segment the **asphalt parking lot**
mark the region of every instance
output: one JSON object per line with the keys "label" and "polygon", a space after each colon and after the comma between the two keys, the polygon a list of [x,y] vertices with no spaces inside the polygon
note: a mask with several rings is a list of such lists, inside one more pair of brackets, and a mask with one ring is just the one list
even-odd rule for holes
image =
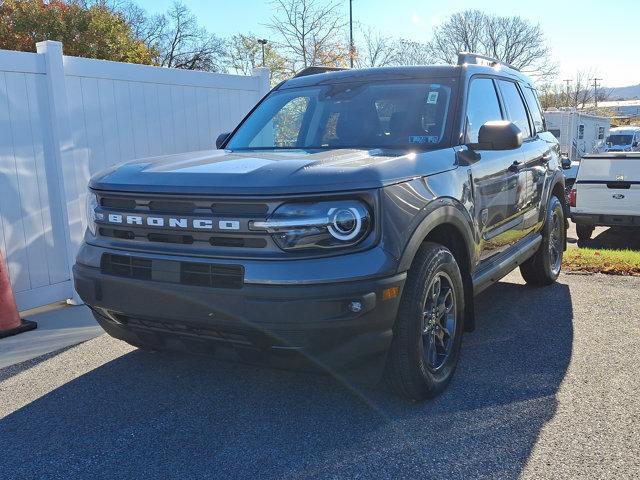
{"label": "asphalt parking lot", "polygon": [[498,478],[640,478],[640,299],[640,278],[570,275],[563,274],[556,285],[541,289],[526,288],[516,272],[478,297],[478,330],[465,336],[461,363],[449,390],[428,404],[408,404],[381,390],[347,386],[328,377],[257,368],[200,357],[143,353],[104,335],[58,353],[0,370],[0,442],[2,478]]}
{"label": "asphalt parking lot", "polygon": [[640,250],[640,229],[622,228],[596,227],[590,239],[585,241],[578,241],[575,224],[570,220],[567,235],[568,247],[577,247],[601,249],[625,249]]}

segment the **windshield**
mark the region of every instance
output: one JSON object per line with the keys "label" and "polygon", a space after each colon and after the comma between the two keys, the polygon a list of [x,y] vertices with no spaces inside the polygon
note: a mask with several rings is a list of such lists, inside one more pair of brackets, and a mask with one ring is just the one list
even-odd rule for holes
{"label": "windshield", "polygon": [[610,135],[608,136],[606,141],[608,144],[615,145],[627,145],[631,144],[632,140],[632,135],[626,135],[618,134],[616,135]]}
{"label": "windshield", "polygon": [[455,79],[443,79],[439,78],[405,81],[342,83],[286,89],[274,92],[263,101],[232,137],[226,148],[234,150],[241,149],[265,149],[398,148],[403,149],[436,148],[447,141],[449,125],[448,117],[452,103],[452,89]]}

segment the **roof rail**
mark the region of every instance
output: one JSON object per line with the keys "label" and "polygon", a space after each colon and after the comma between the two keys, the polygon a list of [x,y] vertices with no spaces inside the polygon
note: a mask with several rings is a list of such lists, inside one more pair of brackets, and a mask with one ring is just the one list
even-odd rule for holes
{"label": "roof rail", "polygon": [[459,52],[457,65],[469,64],[473,64],[494,67],[500,65],[517,71],[521,71],[519,69],[505,62],[503,62],[494,58],[479,54],[468,52]]}
{"label": "roof rail", "polygon": [[297,73],[294,77],[295,78],[311,75],[330,72],[347,70],[348,69],[339,67],[319,66],[309,66]]}

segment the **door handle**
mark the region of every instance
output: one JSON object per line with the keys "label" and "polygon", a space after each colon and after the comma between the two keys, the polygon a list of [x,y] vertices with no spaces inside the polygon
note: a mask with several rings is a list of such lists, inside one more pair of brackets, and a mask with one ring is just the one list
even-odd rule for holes
{"label": "door handle", "polygon": [[522,161],[515,161],[508,167],[508,171],[516,173],[519,172],[522,167],[523,163]]}

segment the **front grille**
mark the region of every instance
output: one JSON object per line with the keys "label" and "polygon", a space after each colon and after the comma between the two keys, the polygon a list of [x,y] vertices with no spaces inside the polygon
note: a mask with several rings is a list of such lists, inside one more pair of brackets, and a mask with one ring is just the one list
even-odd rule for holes
{"label": "front grille", "polygon": [[149,233],[147,236],[148,240],[152,242],[170,243],[179,244],[193,244],[194,242],[193,236],[189,235],[164,234],[158,233]]}
{"label": "front grille", "polygon": [[[150,318],[142,316],[126,315],[112,311],[98,309],[97,313],[107,320],[111,321],[115,320],[121,324],[125,324],[129,329],[139,332],[143,332],[176,335],[187,337],[195,337],[200,340],[212,340],[264,349],[276,349],[284,347],[291,348],[304,348],[309,343],[309,332],[300,330],[280,330],[268,332],[263,329],[247,327],[246,325],[239,326],[239,322],[228,319],[226,325],[215,324],[210,321],[202,322],[194,322],[177,319]],[[326,334],[327,342],[335,342],[335,336],[330,333]],[[316,335],[313,339],[318,340],[322,336]],[[221,316],[216,312],[216,319]],[[235,326],[229,325],[230,320]]]}
{"label": "front grille", "polygon": [[213,246],[225,247],[248,248],[265,248],[267,244],[266,240],[262,238],[257,238],[231,237],[210,237],[210,244]]}
{"label": "front grille", "polygon": [[175,213],[190,214],[196,212],[196,207],[195,203],[191,202],[171,201],[155,200],[148,203],[148,209],[153,212],[170,213]]}
{"label": "front grille", "polygon": [[100,205],[108,209],[119,210],[134,210],[136,207],[136,201],[130,198],[108,197],[102,197],[100,203]]}
{"label": "front grille", "polygon": [[113,238],[126,239],[130,240],[135,238],[134,232],[127,230],[107,228],[102,227],[98,230],[101,236],[109,237]]}
{"label": "front grille", "polygon": [[[133,195],[121,193],[106,193],[98,192],[100,208],[97,212],[103,216],[98,222],[98,232],[100,236],[133,243],[147,242],[156,245],[157,250],[163,249],[173,252],[168,245],[179,245],[185,253],[205,253],[234,255],[240,249],[251,254],[252,249],[256,254],[267,254],[278,250],[269,234],[263,231],[256,231],[249,228],[250,222],[264,220],[273,212],[281,202],[259,202],[249,199],[235,201],[201,198],[147,195]],[[195,221],[208,222],[208,228],[196,227]],[[164,223],[150,223],[151,218]],[[111,217],[121,219],[115,222]]]}
{"label": "front grille", "polygon": [[103,274],[136,279],[157,281],[161,282],[224,289],[241,289],[244,282],[244,268],[240,265],[224,265],[204,263],[157,260],[124,255],[110,254],[103,254],[101,261],[101,270]]}
{"label": "front grille", "polygon": [[266,215],[269,209],[268,204],[244,203],[213,203],[211,207],[214,214],[223,215],[253,215],[262,216]]}
{"label": "front grille", "polygon": [[152,264],[151,260],[147,259],[132,257],[123,255],[103,254],[101,261],[101,272],[105,274],[131,278],[137,279],[150,280],[152,277]]}
{"label": "front grille", "polygon": [[180,277],[181,284],[218,288],[238,289],[243,287],[243,267],[235,265],[220,265],[208,264],[185,262],[181,262]]}

